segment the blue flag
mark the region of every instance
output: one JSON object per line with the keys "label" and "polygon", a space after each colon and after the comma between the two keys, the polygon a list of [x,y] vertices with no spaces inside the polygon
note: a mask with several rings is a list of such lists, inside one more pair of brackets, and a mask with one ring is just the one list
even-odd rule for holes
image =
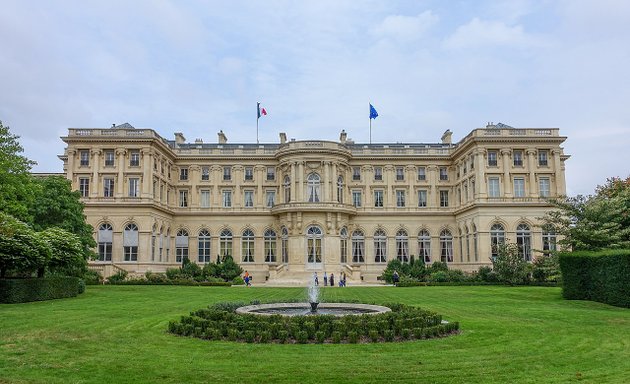
{"label": "blue flag", "polygon": [[374,119],[379,116],[378,115],[378,114],[374,107],[370,104],[369,103],[370,111],[370,119]]}

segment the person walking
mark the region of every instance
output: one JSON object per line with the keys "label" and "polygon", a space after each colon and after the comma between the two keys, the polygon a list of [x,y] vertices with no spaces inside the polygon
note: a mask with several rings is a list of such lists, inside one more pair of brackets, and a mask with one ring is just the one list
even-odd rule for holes
{"label": "person walking", "polygon": [[326,272],[324,272],[324,278],[323,276],[324,282],[324,286],[327,286],[328,282],[328,277]]}
{"label": "person walking", "polygon": [[392,278],[394,285],[397,285],[399,281],[399,275],[397,271],[395,270],[393,273]]}
{"label": "person walking", "polygon": [[319,284],[317,272],[314,272],[314,273],[313,277],[315,286],[318,286]]}
{"label": "person walking", "polygon": [[332,287],[336,286],[334,284],[334,275],[332,272],[330,275],[330,286]]}

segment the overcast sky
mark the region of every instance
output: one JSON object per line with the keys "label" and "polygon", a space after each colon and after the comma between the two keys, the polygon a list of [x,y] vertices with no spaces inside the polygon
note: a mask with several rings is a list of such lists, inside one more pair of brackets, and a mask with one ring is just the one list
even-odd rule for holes
{"label": "overcast sky", "polygon": [[256,143],[256,101],[260,101],[269,114],[260,121],[260,141],[277,143],[279,132],[286,132],[289,138],[337,140],[342,129],[357,142],[369,141],[369,101],[380,113],[372,127],[372,142],[438,142],[444,130],[451,129],[455,141],[490,121],[517,127],[557,127],[567,138],[564,152],[573,156],[566,163],[567,192],[571,195],[591,193],[609,177],[630,175],[630,0],[564,1],[358,1],[166,1],[56,1],[2,0],[0,15],[0,120],[19,136],[27,157],[37,161],[36,172],[61,172],[63,163],[56,157],[65,149],[60,137],[71,127],[105,128],[127,122],[138,128],[151,128],[170,140],[175,132],[182,132],[190,142],[198,138],[215,143],[219,129],[225,132],[230,143]]}

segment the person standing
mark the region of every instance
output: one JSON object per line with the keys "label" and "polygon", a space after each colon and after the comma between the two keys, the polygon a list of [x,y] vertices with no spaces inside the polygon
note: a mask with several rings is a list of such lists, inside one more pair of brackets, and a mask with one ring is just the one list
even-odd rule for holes
{"label": "person standing", "polygon": [[326,272],[324,272],[324,278],[323,276],[324,282],[324,286],[327,286],[328,282],[328,277]]}
{"label": "person standing", "polygon": [[395,270],[393,273],[392,278],[394,285],[397,285],[399,281],[399,275],[397,271]]}
{"label": "person standing", "polygon": [[334,275],[335,274],[331,273],[330,278],[330,286],[333,287],[334,287]]}
{"label": "person standing", "polygon": [[314,272],[314,273],[313,277],[315,286],[318,286],[319,284],[317,272]]}

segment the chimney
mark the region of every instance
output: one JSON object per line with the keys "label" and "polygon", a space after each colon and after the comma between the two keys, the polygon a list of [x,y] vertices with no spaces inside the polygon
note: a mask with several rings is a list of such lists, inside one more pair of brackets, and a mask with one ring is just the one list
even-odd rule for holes
{"label": "chimney", "polygon": [[442,144],[451,144],[452,142],[451,135],[452,137],[452,133],[448,128],[444,133],[441,138],[442,142]]}
{"label": "chimney", "polygon": [[195,144],[202,144],[203,142],[204,141],[200,138],[196,138],[195,140]]}
{"label": "chimney", "polygon": [[287,139],[286,133],[282,132],[280,134],[279,132],[280,142],[282,144],[286,143]]}
{"label": "chimney", "polygon": [[183,144],[187,141],[186,140],[182,133],[175,133],[175,140],[176,144],[181,145],[179,144]]}
{"label": "chimney", "polygon": [[110,128],[115,128],[116,126],[116,124],[114,123],[112,123],[112,127]]}
{"label": "chimney", "polygon": [[347,139],[347,134],[343,128],[340,134],[340,139],[339,139],[342,144],[345,144]]}
{"label": "chimney", "polygon": [[227,142],[227,138],[225,134],[224,134],[222,130],[220,130],[220,132],[218,134],[218,143],[221,144],[226,144]]}

